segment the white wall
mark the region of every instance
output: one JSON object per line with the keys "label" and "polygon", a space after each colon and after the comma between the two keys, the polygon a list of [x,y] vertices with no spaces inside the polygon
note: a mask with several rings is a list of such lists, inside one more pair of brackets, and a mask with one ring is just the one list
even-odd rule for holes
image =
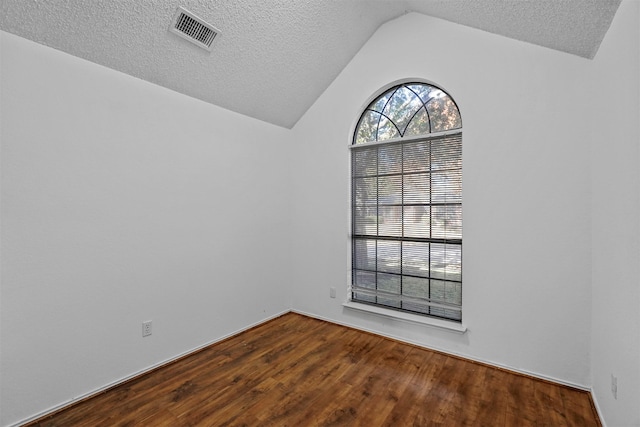
{"label": "white wall", "polygon": [[[2,249],[1,328],[1,426],[22,420],[290,308],[289,281],[284,265],[289,261],[289,184],[287,139],[289,131],[227,111],[2,32],[1,37]],[[153,319],[153,336],[141,338],[141,321]]]}
{"label": "white wall", "polygon": [[[640,393],[640,263],[639,95],[639,3],[625,0],[594,62],[413,13],[382,26],[291,132],[249,119],[5,33],[0,32],[0,126],[2,189],[2,241],[0,426],[25,419],[290,308],[324,318],[585,387],[591,386],[607,426],[640,425],[637,397]],[[378,318],[344,309],[349,272],[349,135],[366,99],[390,82],[409,77],[425,78],[443,86],[458,101],[464,121],[464,322],[470,330],[463,335]],[[154,320],[154,335],[141,339],[141,321]],[[610,374],[618,375],[618,400],[610,395]],[[338,299],[329,299],[329,286],[338,288]],[[594,97],[607,98],[595,106]]]}
{"label": "white wall", "polygon": [[[417,14],[409,14],[383,25],[294,128],[296,143],[294,175],[294,253],[301,255],[294,267],[294,309],[320,317],[389,335],[424,345],[586,387],[590,384],[590,329],[591,293],[589,135],[593,128],[592,94],[583,84],[590,61]],[[469,331],[463,335],[394,321],[346,309],[340,304],[346,299],[349,271],[349,145],[350,133],[367,99],[388,83],[410,77],[424,78],[439,84],[452,95],[460,107],[463,121],[463,279],[463,320]],[[330,286],[338,287],[338,297],[330,300],[328,291]]]}
{"label": "white wall", "polygon": [[[640,3],[633,1],[623,1],[593,63],[593,84],[589,90],[598,101],[592,113],[592,142],[593,196],[592,201],[593,223],[592,387],[595,399],[608,427],[640,426],[640,312],[640,88]],[[617,400],[611,392],[611,374],[618,378]]]}

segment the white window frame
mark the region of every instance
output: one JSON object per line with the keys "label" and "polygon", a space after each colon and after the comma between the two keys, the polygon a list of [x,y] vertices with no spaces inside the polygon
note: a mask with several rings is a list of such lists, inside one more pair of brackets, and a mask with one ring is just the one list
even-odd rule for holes
{"label": "white window frame", "polygon": [[[383,306],[359,302],[352,299],[353,292],[352,288],[353,270],[353,247],[352,224],[354,214],[352,204],[353,187],[351,152],[349,158],[350,187],[349,196],[349,228],[348,237],[349,253],[348,292],[348,299],[343,304],[344,308],[369,313],[375,315],[411,323],[431,326],[460,333],[464,333],[467,329],[461,320],[454,320],[389,308]],[[442,132],[435,132],[412,137],[397,138],[381,141],[376,141],[354,144],[354,136],[363,113],[372,102],[380,97],[390,89],[396,86],[409,83],[421,83],[433,86],[440,89],[440,85],[421,79],[407,79],[400,81],[393,82],[373,94],[360,109],[361,114],[357,116],[349,135],[349,151],[355,148],[369,147],[377,145],[387,145],[401,142],[404,143],[453,135],[462,134],[462,128],[453,129]],[[449,93],[445,92],[452,99]]]}

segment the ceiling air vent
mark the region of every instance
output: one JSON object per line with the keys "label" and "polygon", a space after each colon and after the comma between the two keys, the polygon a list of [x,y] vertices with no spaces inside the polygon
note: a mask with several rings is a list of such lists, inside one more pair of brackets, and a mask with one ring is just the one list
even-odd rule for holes
{"label": "ceiling air vent", "polygon": [[211,52],[214,39],[220,35],[220,31],[180,6],[177,10],[169,30],[175,34]]}

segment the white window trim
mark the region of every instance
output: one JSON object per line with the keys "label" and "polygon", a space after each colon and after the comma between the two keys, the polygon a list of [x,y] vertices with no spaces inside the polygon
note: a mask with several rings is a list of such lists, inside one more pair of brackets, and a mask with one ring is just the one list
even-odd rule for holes
{"label": "white window trim", "polygon": [[[426,315],[416,314],[404,311],[389,309],[382,306],[366,304],[350,300],[352,273],[352,229],[349,225],[348,238],[347,262],[350,267],[347,277],[349,299],[341,304],[347,309],[408,323],[428,326],[455,333],[462,334],[467,333],[467,327],[462,321],[448,320]],[[425,135],[412,136],[396,138],[380,141],[373,141],[354,145],[353,137],[362,115],[356,115],[349,132],[347,148],[350,150],[366,146],[383,145],[388,145],[396,143],[404,143],[424,139]],[[421,78],[409,78],[393,81],[372,94],[357,111],[363,112],[372,101],[391,88],[395,86],[409,82],[419,82],[429,85],[440,87],[437,83]],[[444,131],[431,133],[425,136],[435,138],[463,133],[462,128]],[[353,219],[351,189],[348,194],[347,202],[349,207],[348,212],[348,225]],[[349,157],[349,177],[351,177],[351,161]],[[455,100],[450,91],[445,91],[451,98]]]}
{"label": "white window trim", "polygon": [[[415,324],[425,325],[460,333],[465,333],[468,329],[461,321],[451,320],[434,316],[387,308],[381,305],[369,304],[351,300],[349,296],[349,299],[343,303],[344,307],[384,317]],[[434,139],[456,135],[462,135],[463,129],[453,129],[448,131],[434,132],[430,134],[390,139],[357,144],[351,144],[347,146],[350,150],[367,147],[408,143],[416,141],[422,141],[426,139]],[[352,230],[350,226],[348,234],[349,239],[348,262],[348,266],[353,266],[352,251]],[[349,193],[349,221],[351,222],[353,218],[353,212],[351,202],[351,190]],[[348,281],[348,293],[350,296],[352,292],[351,285],[352,275],[352,270],[349,270]],[[351,177],[351,169],[352,165],[350,160],[349,165],[349,172]],[[463,307],[461,305],[458,310],[463,311]]]}
{"label": "white window trim", "polygon": [[415,324],[424,325],[462,334],[466,333],[467,327],[463,324],[458,322],[435,318],[396,310],[388,309],[378,306],[360,303],[348,300],[342,304],[345,308],[368,313],[375,315]]}

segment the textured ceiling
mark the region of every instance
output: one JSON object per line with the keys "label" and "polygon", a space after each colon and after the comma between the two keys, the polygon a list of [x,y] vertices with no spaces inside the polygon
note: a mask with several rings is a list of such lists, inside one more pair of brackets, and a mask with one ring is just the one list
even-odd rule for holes
{"label": "textured ceiling", "polygon": [[[333,80],[381,24],[410,11],[422,13],[520,40],[592,59],[612,21],[621,0],[91,0],[1,0],[0,5],[0,29],[239,113],[284,127],[292,127]],[[217,38],[212,52],[201,49],[170,33],[168,27],[178,6],[182,6],[221,30],[222,36]]]}

